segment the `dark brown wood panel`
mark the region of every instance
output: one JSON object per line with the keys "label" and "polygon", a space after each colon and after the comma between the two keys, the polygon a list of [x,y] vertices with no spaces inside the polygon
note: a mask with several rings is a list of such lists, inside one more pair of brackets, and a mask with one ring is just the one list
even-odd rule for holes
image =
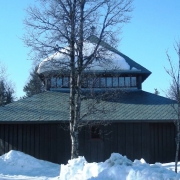
{"label": "dark brown wood panel", "polygon": [[56,137],[57,135],[56,140],[57,144],[56,145],[55,152],[52,152],[56,154],[56,161],[53,162],[55,162],[68,163],[64,161],[64,156],[63,158],[64,154],[63,155],[64,151],[64,146],[62,142],[63,142],[63,137],[64,139],[63,134],[64,130],[62,129],[60,125],[56,125]]}
{"label": "dark brown wood panel", "polygon": [[104,127],[104,139],[103,137],[104,143],[104,151],[103,149],[104,153],[104,159],[103,157],[104,160],[109,158],[112,152],[111,149],[112,143],[113,129],[112,130],[111,125],[108,125]]}
{"label": "dark brown wood panel", "polygon": [[84,153],[84,156],[89,163],[91,159],[91,150],[90,135],[90,129],[89,127],[85,127],[83,128],[82,129],[82,136],[84,135],[84,137],[82,137],[79,139],[83,141],[84,145],[84,149],[81,148],[81,155],[82,157]]}
{"label": "dark brown wood panel", "polygon": [[12,149],[14,149],[13,142],[14,134],[13,130],[14,132],[14,128],[15,126],[8,125],[8,133],[7,134],[8,138],[7,136],[8,142],[8,146],[7,147],[8,151]]}
{"label": "dark brown wood panel", "polygon": [[[49,141],[50,145],[49,143],[50,149],[49,148],[50,152],[49,150],[50,157],[49,158],[51,162],[52,160],[53,162],[56,161],[56,154],[58,153],[56,147],[57,143],[57,139],[56,135],[57,137],[56,130],[58,128],[54,127],[57,126],[55,124],[51,124],[51,126],[49,128]],[[56,151],[56,153],[53,153],[51,152]]]}
{"label": "dark brown wood panel", "polygon": [[35,151],[36,147],[35,145],[35,141],[38,141],[38,139],[36,139],[35,128],[35,126],[33,125],[31,125],[31,154],[34,155],[35,155]]}
{"label": "dark brown wood panel", "polygon": [[45,136],[45,128],[44,130],[45,125],[43,124],[44,125],[40,125],[39,132],[40,130],[40,142],[39,140],[40,147],[39,145],[40,149],[40,159],[47,159],[47,155],[46,157],[47,153],[44,151],[46,151],[46,147]]}
{"label": "dark brown wood panel", "polygon": [[133,124],[134,123],[126,123],[126,155],[129,159],[133,160],[134,154],[133,139],[134,139],[133,134],[134,129]]}
{"label": "dark brown wood panel", "polygon": [[31,125],[26,125],[26,146],[27,148],[25,152],[29,154],[30,155],[32,155],[31,150]]}
{"label": "dark brown wood panel", "polygon": [[94,162],[98,160],[98,145],[99,141],[97,140],[92,140],[90,141],[91,155],[91,161]]}
{"label": "dark brown wood panel", "polygon": [[86,157],[85,149],[86,147],[85,148],[86,144],[85,131],[86,130],[88,129],[82,128],[81,128],[79,132],[79,155],[81,156],[85,156]]}
{"label": "dark brown wood panel", "polygon": [[13,145],[12,143],[13,148],[11,149],[18,150],[19,150],[18,145],[18,133],[19,129],[18,131],[18,125],[15,124],[13,127]]}
{"label": "dark brown wood panel", "polygon": [[118,151],[118,123],[115,123],[111,125],[113,135],[112,138],[111,152],[113,152],[117,153]]}
{"label": "dark brown wood panel", "polygon": [[170,162],[174,161],[175,151],[175,131],[174,124],[172,123],[150,123],[150,145],[150,163],[159,162],[165,163],[166,162]]}
{"label": "dark brown wood panel", "polygon": [[5,141],[4,146],[5,150],[4,151],[5,153],[9,152],[9,143],[10,145],[9,140],[9,125],[6,124],[4,127],[4,137]]}
{"label": "dark brown wood panel", "polygon": [[168,132],[167,125],[166,124],[162,124],[162,145],[161,149],[163,149],[162,156],[162,161],[160,162],[163,162],[164,158],[165,160],[168,152],[167,151],[167,146],[166,148],[167,142],[167,130]]}
{"label": "dark brown wood panel", "polygon": [[38,125],[34,125],[34,135],[35,139],[34,144],[35,148],[34,151],[34,155],[36,158],[40,158],[40,133],[39,126],[41,125],[36,124]]}
{"label": "dark brown wood panel", "polygon": [[155,129],[153,124],[151,124],[150,127],[150,153],[149,151],[150,155],[151,162],[154,162],[155,160],[155,144],[154,146],[155,142],[155,137],[156,137],[155,133]]}
{"label": "dark brown wood panel", "polygon": [[133,141],[134,155],[133,159],[138,159],[142,158],[142,135],[141,137],[142,133],[141,123],[134,123],[133,129],[134,127],[133,136]]}
{"label": "dark brown wood panel", "polygon": [[98,161],[96,162],[102,162],[104,159],[104,153],[103,148],[104,150],[104,143],[102,139],[98,144]]}
{"label": "dark brown wood panel", "polygon": [[[127,156],[131,160],[143,158],[149,163],[160,162],[167,162],[174,161],[175,147],[175,129],[173,123],[148,123],[138,122],[134,123],[130,122],[117,122],[106,126],[101,126],[102,132],[103,132],[100,140],[94,140],[90,139],[90,134],[89,127],[84,127],[80,133],[79,144],[80,142],[80,155],[85,157],[89,163],[93,161],[99,162],[108,159],[113,152],[117,152]],[[70,158],[71,148],[71,142],[70,138],[69,131],[62,128],[62,124],[50,123],[42,124],[38,123],[34,124],[0,124],[0,155],[5,153],[12,149],[18,150],[31,155],[37,158],[52,161],[50,162],[61,163],[66,164]]]}
{"label": "dark brown wood panel", "polygon": [[0,128],[0,153],[3,154],[5,153],[5,145],[4,147],[5,142],[4,129],[4,125],[1,125]]}
{"label": "dark brown wood panel", "polygon": [[19,124],[17,127],[17,148],[19,151],[23,151],[23,125]]}
{"label": "dark brown wood panel", "polygon": [[118,152],[123,155],[126,155],[126,123],[118,123]]}
{"label": "dark brown wood panel", "polygon": [[27,131],[26,126],[28,125],[24,124],[23,125],[22,134],[23,132],[22,138],[23,148],[23,152],[27,153],[27,144],[26,146],[27,140]]}
{"label": "dark brown wood panel", "polygon": [[144,160],[148,162],[150,161],[150,142],[149,144],[150,140],[150,134],[149,123],[142,123],[141,137],[142,141],[141,145],[142,151],[141,149],[142,154],[142,158],[146,159]]}

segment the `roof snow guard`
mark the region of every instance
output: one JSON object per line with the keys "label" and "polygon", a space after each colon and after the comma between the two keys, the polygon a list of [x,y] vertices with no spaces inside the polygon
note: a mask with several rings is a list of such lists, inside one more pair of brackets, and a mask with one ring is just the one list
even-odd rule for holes
{"label": "roof snow guard", "polygon": [[[106,71],[117,71],[120,73],[132,73],[141,74],[142,76],[142,81],[144,81],[151,73],[151,72],[131,59],[114,48],[108,44],[103,41],[101,41],[98,51],[98,55],[97,57],[92,64],[87,67],[86,71],[91,71],[95,72],[102,71],[108,72]],[[42,61],[39,65],[37,72],[40,74],[49,74],[53,73],[58,72],[61,70],[68,70],[68,64],[70,61],[70,57],[68,56],[69,48],[67,47],[56,53],[55,53]],[[95,47],[99,40],[96,36],[92,35],[83,43],[83,53],[84,57],[90,56],[93,52]]]}

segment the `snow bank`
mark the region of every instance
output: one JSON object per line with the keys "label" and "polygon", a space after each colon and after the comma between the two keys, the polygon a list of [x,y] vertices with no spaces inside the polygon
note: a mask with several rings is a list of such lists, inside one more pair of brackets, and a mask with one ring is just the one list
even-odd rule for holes
{"label": "snow bank", "polygon": [[17,175],[36,176],[40,176],[53,177],[58,176],[60,170],[60,166],[56,164],[41,160],[39,160],[31,156],[18,151],[12,150],[7,153],[1,156],[0,157],[0,174],[6,175],[10,175],[12,176]]}
{"label": "snow bank", "polygon": [[156,163],[152,165],[148,164],[143,159],[139,160],[134,160],[134,163],[126,157],[121,155],[117,153],[112,153],[109,159],[104,162],[98,163],[87,163],[84,157],[80,157],[76,159],[69,160],[67,165],[61,165],[61,174],[60,171],[60,166],[46,161],[40,160],[28,155],[21,152],[13,150],[1,156],[0,157],[0,180],[47,180],[180,180],[180,174],[177,174],[171,170],[175,163],[170,163],[164,164]]}
{"label": "snow bank", "polygon": [[176,174],[176,173],[163,167],[160,163],[157,163],[153,165],[151,165],[145,162],[146,161],[142,159],[140,160],[136,160],[133,162],[126,157],[121,155],[117,153],[112,153],[110,158],[104,162],[98,163],[87,163],[87,162],[84,157],[80,157],[76,159],[70,160],[69,160],[67,165],[61,165],[61,168],[60,179],[65,180],[120,180],[176,180],[180,179],[180,174]]}

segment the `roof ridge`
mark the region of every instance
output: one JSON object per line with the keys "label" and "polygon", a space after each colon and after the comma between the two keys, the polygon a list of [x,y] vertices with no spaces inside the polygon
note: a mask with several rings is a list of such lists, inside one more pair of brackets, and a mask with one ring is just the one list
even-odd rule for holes
{"label": "roof ridge", "polygon": [[[145,80],[151,73],[151,71],[150,71],[141,65],[130,58],[124,54],[122,53],[118,50],[113,47],[107,43],[105,41],[101,40],[100,45],[105,48],[123,57],[127,62],[130,66],[130,70],[131,69],[134,67],[138,69],[141,69],[141,72],[144,74],[146,74],[145,78],[142,80]],[[97,36],[93,35],[90,36],[86,39],[88,40],[92,43],[96,43],[100,40],[99,39]]]}

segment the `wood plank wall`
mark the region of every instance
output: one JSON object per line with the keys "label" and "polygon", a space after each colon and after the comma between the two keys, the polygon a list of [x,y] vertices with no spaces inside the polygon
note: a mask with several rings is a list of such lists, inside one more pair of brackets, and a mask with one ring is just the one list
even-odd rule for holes
{"label": "wood plank wall", "polygon": [[175,128],[173,123],[114,123],[107,126],[101,126],[101,130],[103,131],[103,136],[101,140],[91,140],[89,133],[88,128],[81,131],[81,136],[86,138],[80,141],[80,155],[85,156],[88,162],[99,161],[103,161],[109,158],[112,152],[119,153],[126,156],[133,161],[135,159],[139,159],[143,158],[149,163],[162,162],[162,163],[166,162],[170,162],[174,161],[175,151]]}
{"label": "wood plank wall", "polygon": [[14,150],[18,150],[33,156],[37,158],[50,161],[56,163],[67,163],[67,161],[70,157],[70,148],[71,150],[69,133],[61,128],[60,125],[56,124],[0,124],[0,155],[1,155],[8,152],[13,149]]}
{"label": "wood plank wall", "polygon": [[[102,132],[100,140],[94,140],[90,139],[90,132],[89,127],[82,128],[79,138],[80,142],[80,146],[79,149],[80,155],[85,156],[88,162],[92,162],[94,161],[98,162],[103,161],[109,158],[112,152],[116,152],[126,156],[131,160],[143,158],[149,163],[160,162],[169,162],[174,161],[175,149],[175,129],[173,123],[133,123],[130,122],[126,123],[113,123],[107,126],[100,126]],[[71,145],[70,139],[69,132],[62,129],[62,125],[58,124],[0,124],[0,155],[10,151],[12,149],[21,151],[33,156],[37,158],[47,160],[56,163],[61,163],[66,164],[70,157]]]}

